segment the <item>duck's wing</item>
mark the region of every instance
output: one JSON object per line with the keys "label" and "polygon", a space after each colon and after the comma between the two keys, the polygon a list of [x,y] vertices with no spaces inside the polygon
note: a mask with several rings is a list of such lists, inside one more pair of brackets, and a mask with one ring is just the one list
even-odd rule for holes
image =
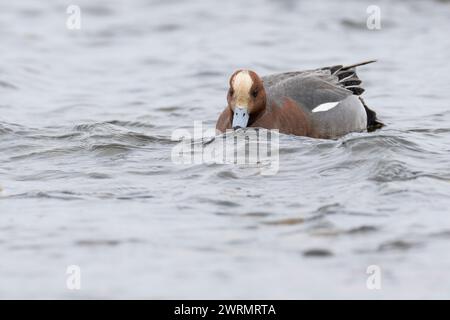
{"label": "duck's wing", "polygon": [[324,81],[328,82],[332,85],[346,89],[359,96],[366,90],[361,86],[362,82],[356,73],[356,67],[375,62],[377,60],[371,60],[347,66],[339,65],[330,66],[318,69],[301,71],[290,72],[275,74],[263,77],[262,78],[265,87],[268,88],[279,85],[283,82],[296,78],[311,77],[315,77]]}
{"label": "duck's wing", "polygon": [[280,75],[276,75],[277,80],[269,79],[269,85],[266,81],[264,84],[268,101],[268,106],[281,106],[287,98],[292,100],[300,106],[310,111],[332,107],[331,103],[336,104],[353,94],[351,91],[337,84],[335,80],[327,70],[315,70],[311,72],[302,72],[295,74],[292,73]]}

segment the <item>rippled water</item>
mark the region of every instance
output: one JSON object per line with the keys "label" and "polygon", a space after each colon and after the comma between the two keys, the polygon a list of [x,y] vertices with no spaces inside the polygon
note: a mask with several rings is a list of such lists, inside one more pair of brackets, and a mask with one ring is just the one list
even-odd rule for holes
{"label": "rippled water", "polygon": [[[450,81],[449,52],[450,4],[446,1],[252,1],[244,2],[212,1],[76,1],[82,11],[81,30],[66,29],[66,3],[61,1],[39,2],[29,0],[0,3],[0,298],[438,298],[449,298],[450,183]],[[358,73],[365,82],[367,103],[388,126],[374,133],[353,133],[333,141],[280,135],[280,171],[274,176],[262,176],[260,167],[211,164],[179,165],[171,161],[173,129],[193,129],[194,121],[203,121],[204,127],[212,127],[225,104],[228,77],[236,68],[250,68],[261,74],[353,63],[375,58],[378,63],[362,67]],[[73,264],[81,267],[81,291],[66,289],[66,267]],[[367,6],[379,5],[383,24],[379,31],[366,29]],[[379,265],[382,277],[382,290],[367,290],[367,266]]]}

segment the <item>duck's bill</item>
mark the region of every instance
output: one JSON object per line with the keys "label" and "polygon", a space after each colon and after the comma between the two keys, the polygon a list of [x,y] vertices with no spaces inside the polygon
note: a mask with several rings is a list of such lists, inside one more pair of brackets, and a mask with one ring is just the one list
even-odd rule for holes
{"label": "duck's bill", "polygon": [[246,107],[236,107],[234,111],[233,119],[232,124],[232,128],[235,129],[242,128],[246,128],[248,124],[249,119],[249,115],[248,110]]}

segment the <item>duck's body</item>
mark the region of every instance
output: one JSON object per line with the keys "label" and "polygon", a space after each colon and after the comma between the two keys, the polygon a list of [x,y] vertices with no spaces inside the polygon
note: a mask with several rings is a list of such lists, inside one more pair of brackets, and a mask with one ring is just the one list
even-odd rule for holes
{"label": "duck's body", "polygon": [[[260,127],[268,129],[278,129],[281,133],[320,138],[335,138],[354,131],[370,130],[381,126],[382,124],[376,120],[376,114],[366,106],[360,96],[364,90],[361,86],[361,82],[355,72],[355,67],[372,61],[345,67],[341,66],[328,67],[314,70],[284,73],[271,75],[260,78],[252,71],[241,70],[234,73],[230,80],[230,89],[227,108],[223,111],[218,120],[216,127],[219,131],[223,132],[236,126],[241,127]],[[242,115],[248,122],[240,120]]]}

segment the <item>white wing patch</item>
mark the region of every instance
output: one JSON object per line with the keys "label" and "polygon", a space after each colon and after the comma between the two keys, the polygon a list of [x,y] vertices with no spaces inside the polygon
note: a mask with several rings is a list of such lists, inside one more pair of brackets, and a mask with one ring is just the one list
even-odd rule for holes
{"label": "white wing patch", "polygon": [[335,107],[340,103],[338,102],[329,102],[321,104],[313,109],[312,112],[322,112],[330,110]]}

